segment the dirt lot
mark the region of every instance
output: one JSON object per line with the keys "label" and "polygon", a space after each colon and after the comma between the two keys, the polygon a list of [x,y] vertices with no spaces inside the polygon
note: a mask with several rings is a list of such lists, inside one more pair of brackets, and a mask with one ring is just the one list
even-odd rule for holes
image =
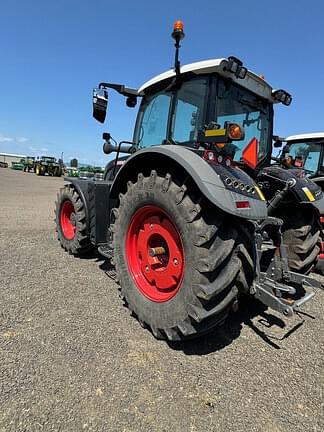
{"label": "dirt lot", "polygon": [[224,326],[203,339],[188,343],[170,345],[156,340],[130,316],[119,300],[115,283],[106,276],[104,260],[96,256],[78,259],[68,255],[60,247],[56,239],[53,220],[53,209],[56,192],[63,184],[63,179],[42,177],[0,168],[0,426],[0,432],[63,431],[237,431],[283,432],[292,431],[323,431],[323,387],[324,291],[303,309],[310,315],[303,317],[305,323],[285,338],[278,340],[302,320],[296,316],[286,328],[281,328],[282,322],[268,311],[264,312],[256,302],[245,303],[239,313],[233,314]]}

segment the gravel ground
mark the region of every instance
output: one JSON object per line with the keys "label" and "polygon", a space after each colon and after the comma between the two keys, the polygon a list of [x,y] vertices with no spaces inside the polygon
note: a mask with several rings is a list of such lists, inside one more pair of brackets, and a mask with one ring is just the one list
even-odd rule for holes
{"label": "gravel ground", "polygon": [[[63,179],[43,177],[0,168],[0,431],[24,432],[39,431],[227,431],[293,432],[324,431],[323,404],[323,326],[324,291],[305,307],[304,325],[298,316],[287,322],[286,328],[279,317],[265,310],[255,301],[246,302],[238,313],[231,315],[225,325],[207,337],[193,342],[172,345],[157,340],[131,317],[118,299],[116,284],[104,273],[105,263],[99,256],[78,259],[68,255],[60,247],[56,239],[53,218],[53,208],[57,190],[63,185]],[[298,328],[284,338],[293,327]]]}

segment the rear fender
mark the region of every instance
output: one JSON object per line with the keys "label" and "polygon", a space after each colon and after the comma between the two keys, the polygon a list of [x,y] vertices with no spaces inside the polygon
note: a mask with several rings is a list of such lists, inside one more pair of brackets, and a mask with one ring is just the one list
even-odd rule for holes
{"label": "rear fender", "polygon": [[[177,145],[166,145],[162,146],[156,146],[141,150],[129,157],[119,171],[115,178],[111,188],[110,199],[116,201],[118,194],[124,190],[128,180],[136,181],[138,172],[143,172],[148,173],[152,170],[161,168],[164,172],[168,172],[168,167],[172,167],[174,172],[182,173],[186,177],[190,176],[193,181],[204,196],[213,204],[225,212],[246,219],[263,219],[267,217],[267,210],[266,203],[256,191],[249,193],[230,186],[225,183],[226,178],[230,178],[237,181],[241,184],[252,188],[256,185],[250,177],[237,167],[228,167],[224,165],[209,164],[204,159],[194,152],[184,147]],[[242,201],[249,202],[249,208],[238,208],[236,203]]]}

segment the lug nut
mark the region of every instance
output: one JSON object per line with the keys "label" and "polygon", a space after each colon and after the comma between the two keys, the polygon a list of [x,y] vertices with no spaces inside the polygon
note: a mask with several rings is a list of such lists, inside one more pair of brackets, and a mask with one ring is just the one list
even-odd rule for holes
{"label": "lug nut", "polygon": [[178,260],[175,258],[173,261],[174,265],[178,265]]}

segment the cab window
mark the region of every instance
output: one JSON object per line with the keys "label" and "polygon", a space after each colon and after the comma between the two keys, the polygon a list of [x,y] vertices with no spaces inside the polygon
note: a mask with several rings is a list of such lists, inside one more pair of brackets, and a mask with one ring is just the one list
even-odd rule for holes
{"label": "cab window", "polygon": [[235,154],[234,158],[237,162],[241,160],[243,150],[250,142],[255,137],[258,142],[258,159],[259,161],[267,156],[270,149],[271,142],[269,138],[272,130],[272,113],[270,104],[242,87],[234,84],[229,80],[219,79],[218,84],[216,111],[217,122],[222,128],[226,122],[231,122],[238,123],[244,128],[245,136],[244,140],[235,142]]}
{"label": "cab window", "polygon": [[143,100],[136,126],[135,140],[137,143],[139,148],[144,148],[162,144],[167,137],[168,122],[171,98],[171,93],[160,92],[153,95],[149,95]]}
{"label": "cab window", "polygon": [[198,130],[202,128],[205,110],[207,87],[207,78],[203,77],[198,77],[184,82],[176,94],[175,105],[175,110],[171,127],[171,135],[172,141],[180,144],[193,142],[197,140]]}

